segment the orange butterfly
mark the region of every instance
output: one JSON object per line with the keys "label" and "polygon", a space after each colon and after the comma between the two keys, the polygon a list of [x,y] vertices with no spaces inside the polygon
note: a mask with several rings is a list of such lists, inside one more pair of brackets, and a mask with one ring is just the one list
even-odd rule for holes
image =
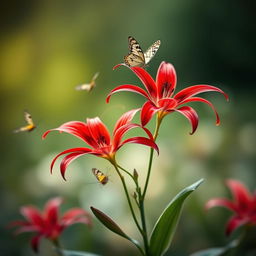
{"label": "orange butterfly", "polygon": [[14,133],[22,132],[27,131],[29,132],[35,129],[36,127],[34,123],[30,114],[26,111],[24,111],[24,118],[27,124],[28,125],[19,128],[15,130],[14,129]]}
{"label": "orange butterfly", "polygon": [[95,168],[92,168],[92,172],[95,176],[98,181],[103,185],[106,185],[107,184],[109,179],[108,180],[108,176],[102,173],[102,172]]}

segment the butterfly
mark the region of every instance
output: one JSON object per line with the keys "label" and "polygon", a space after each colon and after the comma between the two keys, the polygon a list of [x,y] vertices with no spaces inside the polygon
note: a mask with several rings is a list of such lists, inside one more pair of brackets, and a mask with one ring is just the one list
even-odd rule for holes
{"label": "butterfly", "polygon": [[157,41],[149,47],[145,53],[144,54],[139,44],[133,37],[129,36],[128,39],[129,50],[129,54],[125,56],[124,57],[124,63],[130,67],[145,67],[155,55],[159,48],[161,43],[160,40]]}
{"label": "butterfly", "polygon": [[109,179],[108,180],[108,176],[104,174],[99,170],[95,168],[92,168],[92,172],[95,176],[98,181],[103,185],[107,184]]}
{"label": "butterfly", "polygon": [[79,90],[84,90],[90,92],[96,85],[95,81],[97,78],[99,74],[99,72],[95,73],[93,77],[90,82],[91,83],[79,85],[75,87],[77,88],[74,89]]}
{"label": "butterfly", "polygon": [[31,131],[35,129],[36,127],[34,123],[30,114],[26,111],[24,111],[24,118],[27,124],[28,125],[19,128],[15,130],[14,129],[14,133],[16,133],[26,131],[30,132]]}

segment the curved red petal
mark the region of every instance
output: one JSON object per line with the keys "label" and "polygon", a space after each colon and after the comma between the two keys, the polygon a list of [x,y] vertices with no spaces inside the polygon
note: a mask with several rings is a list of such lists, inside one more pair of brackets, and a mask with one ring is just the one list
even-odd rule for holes
{"label": "curved red petal", "polygon": [[160,107],[162,111],[163,110],[169,111],[174,110],[177,105],[177,101],[175,99],[171,98],[162,98],[164,99],[160,99],[158,102],[159,109]]}
{"label": "curved red petal", "polygon": [[180,113],[186,117],[190,122],[192,127],[192,132],[190,133],[191,135],[196,131],[198,124],[198,119],[199,121],[198,117],[197,112],[192,108],[188,106],[185,106],[178,109],[176,109],[174,110]]}
{"label": "curved red petal", "polygon": [[51,174],[52,172],[52,170],[55,163],[58,158],[62,155],[67,154],[73,152],[82,152],[82,151],[86,153],[92,153],[92,149],[88,148],[81,147],[79,148],[72,148],[64,151],[60,153],[52,160],[50,168]]}
{"label": "curved red petal", "polygon": [[142,68],[138,67],[131,67],[130,69],[135,73],[144,85],[147,90],[149,94],[151,99],[156,99],[157,97],[157,88],[156,84],[154,80],[146,70]]}
{"label": "curved red petal", "polygon": [[149,98],[149,97],[146,91],[139,87],[134,85],[126,84],[125,85],[121,85],[117,87],[112,90],[111,90],[106,99],[106,102],[109,103],[110,97],[115,93],[124,91],[133,92],[134,92],[143,96],[147,98],[148,100]]}
{"label": "curved red petal", "polygon": [[234,216],[230,218],[227,224],[226,229],[226,235],[230,235],[234,230],[243,225],[249,222],[248,221],[247,219],[243,219],[238,216]]}
{"label": "curved red petal", "polygon": [[64,227],[66,227],[78,222],[83,223],[89,226],[93,225],[92,224],[92,219],[90,214],[86,211],[80,208],[73,208],[71,209],[65,213],[64,214],[61,219],[61,225]]}
{"label": "curved red petal", "polygon": [[227,199],[221,198],[214,198],[210,200],[206,203],[205,207],[207,210],[213,207],[223,207],[227,208],[232,211],[235,211],[236,213],[237,208],[233,202]]}
{"label": "curved red petal", "polygon": [[185,100],[181,103],[178,104],[184,104],[190,102],[202,102],[207,104],[211,107],[215,114],[216,118],[216,125],[219,125],[220,123],[220,119],[218,114],[213,104],[209,101],[203,98],[199,97],[191,97],[193,98],[189,98]]}
{"label": "curved red petal", "polygon": [[39,227],[35,225],[30,223],[29,221],[17,220],[18,221],[13,221],[9,223],[6,227],[8,228],[12,228],[17,227],[17,228],[14,233],[14,235],[19,235],[20,233],[29,232],[33,232],[40,231],[40,227]]}
{"label": "curved red petal", "polygon": [[159,149],[156,143],[150,139],[143,137],[133,137],[128,139],[127,139],[123,141],[119,147],[119,148],[123,146],[125,144],[129,143],[133,143],[145,145],[150,147],[156,150],[159,155]]}
{"label": "curved red petal", "polygon": [[20,211],[23,216],[32,224],[38,226],[42,226],[44,225],[44,221],[41,213],[36,207],[32,206],[23,206],[25,207],[21,207]]}
{"label": "curved red petal", "polygon": [[182,103],[182,102],[188,98],[189,98],[195,95],[200,93],[213,91],[218,92],[223,94],[227,101],[229,100],[229,98],[227,94],[223,91],[217,87],[209,85],[195,85],[186,88],[177,93],[174,97],[181,105]]}
{"label": "curved red petal", "polygon": [[237,206],[241,212],[246,211],[251,208],[252,208],[253,201],[253,197],[244,185],[238,181],[230,179],[229,178],[226,183],[232,193]]}
{"label": "curved red petal", "polygon": [[61,160],[60,168],[61,174],[64,180],[66,180],[65,175],[66,169],[71,162],[74,161],[74,160],[82,155],[87,154],[92,152],[88,152],[82,151],[81,152],[77,152],[71,153],[64,157],[62,161]]}
{"label": "curved red petal", "polygon": [[151,120],[155,113],[159,111],[160,109],[155,106],[151,101],[147,101],[143,106],[141,110],[141,122],[142,126],[144,126]]}
{"label": "curved red petal", "polygon": [[72,121],[62,124],[60,127],[49,130],[44,133],[42,137],[43,139],[52,131],[56,131],[65,132],[75,136],[81,139],[91,146],[93,147],[97,147],[97,143],[96,143],[91,135],[91,134],[86,123],[78,121]]}
{"label": "curved red petal", "polygon": [[57,197],[48,201],[45,206],[44,210],[44,214],[46,222],[50,225],[55,225],[58,221],[58,213],[59,207],[63,201],[63,199],[59,197]]}
{"label": "curved red petal", "polygon": [[122,65],[127,67],[135,73],[139,78],[144,85],[147,90],[149,94],[150,98],[155,99],[156,99],[157,95],[157,88],[156,84],[154,80],[146,70],[145,72],[145,69],[138,67],[130,67],[125,64],[126,63],[122,63],[117,65],[112,69],[115,69]]}
{"label": "curved red petal", "polygon": [[123,114],[117,121],[114,128],[113,134],[115,134],[116,131],[121,127],[129,123],[130,123],[134,116],[140,109],[134,109],[132,110],[131,110]]}
{"label": "curved red petal", "polygon": [[12,228],[16,226],[27,226],[31,225],[31,223],[27,221],[21,220],[16,220],[18,221],[13,221],[9,223],[6,227],[8,228]]}
{"label": "curved red petal", "polygon": [[32,248],[34,252],[38,253],[39,251],[39,242],[42,237],[41,233],[40,235],[35,236],[32,238],[30,243]]}
{"label": "curved red petal", "polygon": [[153,136],[151,132],[146,128],[138,124],[126,124],[118,129],[114,135],[113,142],[114,153],[118,149],[121,143],[121,138],[122,140],[123,135],[131,129],[136,128],[142,128],[147,134],[151,140],[153,140]]}
{"label": "curved red petal", "polygon": [[126,132],[127,132],[131,129],[139,126],[140,125],[132,124],[128,124],[124,125],[120,127],[116,130],[114,135],[113,138],[113,151],[116,152],[116,151],[119,147],[121,143],[122,138]]}
{"label": "curved red petal", "polygon": [[110,136],[109,132],[107,128],[104,124],[100,119],[101,118],[95,117],[97,118],[88,118],[87,121],[88,127],[90,131],[91,135],[91,137],[93,137],[97,144],[97,147],[107,146],[110,145]]}
{"label": "curved red petal", "polygon": [[163,61],[160,65],[158,69],[156,80],[156,82],[158,93],[158,97],[161,98],[171,97],[176,87],[177,79],[176,72],[174,66],[171,64]]}
{"label": "curved red petal", "polygon": [[117,68],[121,66],[125,66],[128,67],[125,63],[121,63],[116,65],[111,69],[115,70]]}
{"label": "curved red petal", "polygon": [[22,233],[33,232],[39,232],[41,231],[40,228],[34,225],[29,225],[31,226],[24,226],[17,229],[14,233],[16,235],[18,235]]}

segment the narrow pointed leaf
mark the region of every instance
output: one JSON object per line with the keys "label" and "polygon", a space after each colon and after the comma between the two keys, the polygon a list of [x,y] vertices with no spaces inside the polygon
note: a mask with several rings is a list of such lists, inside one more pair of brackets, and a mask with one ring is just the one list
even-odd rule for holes
{"label": "narrow pointed leaf", "polygon": [[238,240],[234,240],[231,242],[226,246],[225,247],[213,248],[208,249],[199,251],[192,254],[189,256],[220,256],[224,255],[232,249],[236,247],[238,244]]}
{"label": "narrow pointed leaf", "polygon": [[150,240],[150,251],[151,255],[157,256],[161,256],[166,252],[170,245],[174,235],[179,218],[182,208],[184,200],[203,182],[203,178],[192,185],[187,187],[177,194],[173,200],[168,205],[160,216],[155,225],[152,232]]}
{"label": "narrow pointed leaf", "polygon": [[60,256],[99,256],[99,255],[87,252],[77,251],[63,250],[59,248],[55,248],[55,249]]}

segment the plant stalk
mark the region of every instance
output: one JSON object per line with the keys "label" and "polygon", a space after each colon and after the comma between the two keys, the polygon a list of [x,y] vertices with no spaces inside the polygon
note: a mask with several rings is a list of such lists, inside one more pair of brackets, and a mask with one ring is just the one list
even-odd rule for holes
{"label": "plant stalk", "polygon": [[61,251],[62,247],[61,246],[58,238],[57,238],[53,240],[51,240],[55,248],[57,248],[57,252],[59,256],[64,256],[63,252]]}
{"label": "plant stalk", "polygon": [[[152,147],[150,150],[150,154],[147,175],[143,192],[142,194],[141,189],[138,183],[138,180],[135,179],[132,174],[123,168],[114,161],[112,163],[114,166],[121,180],[126,196],[132,215],[133,218],[138,229],[142,236],[144,244],[144,247],[145,253],[137,246],[141,253],[146,256],[150,256],[149,247],[149,243],[148,239],[146,222],[144,204],[145,197],[150,177],[152,167],[154,150]],[[120,172],[118,168],[119,168],[132,178],[136,186],[136,190],[138,195],[138,201],[137,205],[140,211],[141,225],[139,224],[133,208],[131,202],[127,187],[124,178]],[[159,130],[163,117],[163,115],[159,114],[157,115],[156,126],[153,138],[155,142],[158,135],[159,131]]]}
{"label": "plant stalk", "polygon": [[[154,150],[152,147],[150,150],[150,155],[149,159],[148,170],[145,184],[144,189],[142,195],[142,199],[144,200],[146,193],[148,185],[151,172],[152,167],[153,157]],[[155,141],[156,141],[159,131],[160,126],[163,118],[163,116],[159,115],[157,115],[156,126],[155,131],[153,136],[154,140]]]}
{"label": "plant stalk", "polygon": [[143,236],[143,231],[140,226],[136,216],[133,208],[132,205],[128,191],[124,178],[120,172],[116,164],[114,166],[121,180],[125,193],[128,203],[132,216],[138,229]]}

